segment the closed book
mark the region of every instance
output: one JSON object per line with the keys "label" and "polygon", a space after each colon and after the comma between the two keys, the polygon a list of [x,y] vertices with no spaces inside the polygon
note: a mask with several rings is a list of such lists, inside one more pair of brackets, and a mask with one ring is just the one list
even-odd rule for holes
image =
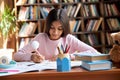
{"label": "closed book", "polygon": [[106,60],[110,60],[110,55],[109,54],[97,53],[92,52],[88,51],[83,51],[85,52],[77,53],[73,54],[75,55],[75,59],[78,60],[85,61],[89,61],[93,62],[93,61]]}
{"label": "closed book", "polygon": [[100,60],[98,61],[93,62],[87,61],[82,61],[81,67],[82,67],[90,71],[99,70],[107,70],[112,68],[112,62],[111,62],[107,60]]}

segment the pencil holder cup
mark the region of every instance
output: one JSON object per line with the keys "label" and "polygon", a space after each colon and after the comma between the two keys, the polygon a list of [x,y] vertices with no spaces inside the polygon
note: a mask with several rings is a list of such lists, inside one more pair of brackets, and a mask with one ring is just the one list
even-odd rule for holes
{"label": "pencil holder cup", "polygon": [[58,54],[57,63],[57,71],[60,72],[67,72],[71,70],[71,62],[70,57],[68,53],[64,53],[66,54]]}

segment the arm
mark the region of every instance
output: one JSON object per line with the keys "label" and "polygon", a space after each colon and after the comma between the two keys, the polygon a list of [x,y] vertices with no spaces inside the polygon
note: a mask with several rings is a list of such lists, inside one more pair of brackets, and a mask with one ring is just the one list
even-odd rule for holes
{"label": "arm", "polygon": [[71,35],[68,36],[68,41],[71,47],[71,51],[70,52],[72,53],[76,51],[80,52],[87,51],[89,50],[93,52],[97,52],[98,54],[98,51],[91,46],[81,41],[75,37]]}
{"label": "arm", "polygon": [[[31,61],[31,60],[35,61],[34,58],[36,58],[36,55],[39,59],[40,57],[38,56],[42,56],[39,54],[41,53],[36,53],[40,55],[33,54],[32,52],[35,51],[34,47],[32,47],[32,42],[34,41],[38,41],[36,42],[40,43],[40,39],[43,38],[38,34],[36,37],[25,46],[24,46],[22,49],[18,50],[19,51],[14,54],[14,60],[19,61]],[[31,58],[32,56],[32,60]],[[41,58],[42,58],[43,57],[41,57]]]}

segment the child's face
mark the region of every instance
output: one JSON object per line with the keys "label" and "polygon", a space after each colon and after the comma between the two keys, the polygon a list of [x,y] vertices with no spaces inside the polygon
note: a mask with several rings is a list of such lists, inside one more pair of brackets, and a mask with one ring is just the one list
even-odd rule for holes
{"label": "child's face", "polygon": [[54,21],[51,26],[50,31],[49,29],[50,37],[51,40],[56,40],[60,38],[63,32],[62,23],[61,25],[60,21]]}

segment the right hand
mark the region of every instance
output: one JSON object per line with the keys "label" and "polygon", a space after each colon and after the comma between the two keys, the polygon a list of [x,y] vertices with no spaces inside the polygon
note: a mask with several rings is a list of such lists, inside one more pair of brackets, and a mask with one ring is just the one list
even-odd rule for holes
{"label": "right hand", "polygon": [[31,59],[32,61],[36,63],[40,63],[45,60],[45,57],[42,55],[36,52],[34,52],[33,54],[32,52]]}

